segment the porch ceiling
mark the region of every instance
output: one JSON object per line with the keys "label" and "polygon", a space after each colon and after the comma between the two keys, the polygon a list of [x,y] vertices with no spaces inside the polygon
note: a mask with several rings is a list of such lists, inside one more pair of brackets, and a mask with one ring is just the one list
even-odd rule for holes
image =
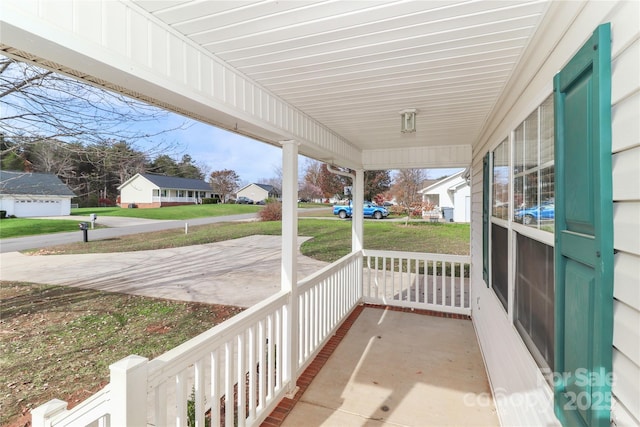
{"label": "porch ceiling", "polygon": [[[160,20],[270,91],[331,129],[362,151],[395,148],[471,144],[477,139],[490,112],[547,8],[547,3],[540,1],[359,1],[164,1],[136,0],[137,4]],[[417,108],[417,132],[409,134],[400,133],[400,110]]]}
{"label": "porch ceiling", "polygon": [[[132,0],[88,2],[83,0],[47,1],[2,0],[0,49],[6,54],[81,78],[212,124],[274,144],[291,139],[301,142],[300,154],[351,168],[384,169],[419,167],[465,167],[471,162],[471,147],[480,137],[486,123],[551,3],[546,1],[476,0],[401,1],[381,0],[228,0]],[[400,110],[417,108],[416,133],[400,133]]]}

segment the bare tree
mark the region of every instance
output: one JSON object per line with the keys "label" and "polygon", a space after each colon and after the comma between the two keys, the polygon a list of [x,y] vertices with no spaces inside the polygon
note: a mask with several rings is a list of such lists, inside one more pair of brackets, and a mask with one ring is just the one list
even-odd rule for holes
{"label": "bare tree", "polygon": [[226,202],[231,194],[237,189],[240,179],[236,172],[232,170],[224,169],[226,170],[213,171],[209,177],[209,183],[214,191],[216,193],[220,195],[222,201]]}
{"label": "bare tree", "polygon": [[282,190],[282,178],[283,174],[282,171],[282,167],[278,165],[274,165],[274,174],[271,178],[265,179],[261,179],[259,183],[269,185],[276,189],[277,194],[280,194]]}
{"label": "bare tree", "polygon": [[321,187],[322,166],[322,162],[317,161],[312,159],[307,159],[305,163],[302,179],[303,182],[319,188]]}
{"label": "bare tree", "polygon": [[158,124],[170,113],[145,103],[33,65],[0,56],[0,101],[3,106],[0,118],[0,134],[14,142],[10,147],[3,147],[3,151],[19,149],[33,142],[57,140],[61,143],[70,143],[79,141],[83,144],[100,144],[107,147],[110,141],[126,141],[130,144],[153,140],[152,148],[144,153],[147,155],[168,150],[174,146],[158,140],[159,136],[167,132],[186,127],[183,122],[175,128],[169,129]]}
{"label": "bare tree", "polygon": [[422,200],[421,195],[417,192],[420,190],[425,179],[425,171],[422,169],[400,169],[395,176],[395,183],[392,191],[397,202],[407,211],[407,215],[411,216],[412,212],[421,209]]}

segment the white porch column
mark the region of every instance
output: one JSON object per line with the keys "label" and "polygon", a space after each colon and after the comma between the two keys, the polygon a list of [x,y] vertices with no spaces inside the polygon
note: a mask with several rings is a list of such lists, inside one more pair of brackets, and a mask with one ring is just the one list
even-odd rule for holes
{"label": "white porch column", "polygon": [[297,211],[298,189],[298,143],[294,141],[282,141],[283,152],[282,171],[282,249],[281,272],[281,289],[290,293],[290,301],[289,308],[286,314],[286,330],[284,338],[285,353],[284,378],[290,379],[289,392],[293,393],[296,388],[298,361],[298,318],[299,314],[297,284],[297,234],[298,224]]}
{"label": "white porch column", "polygon": [[364,219],[363,212],[364,190],[364,170],[358,168],[355,172],[355,178],[353,183],[352,200],[352,206],[353,210],[352,215],[352,252],[362,251],[363,247],[363,227]]}

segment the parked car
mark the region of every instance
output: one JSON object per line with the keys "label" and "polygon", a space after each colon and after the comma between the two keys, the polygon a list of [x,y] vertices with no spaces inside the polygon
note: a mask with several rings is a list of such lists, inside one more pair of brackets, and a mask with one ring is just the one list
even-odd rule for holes
{"label": "parked car", "polygon": [[244,196],[239,196],[241,197],[238,197],[235,203],[238,204],[254,204],[254,202],[253,200],[249,198]]}
{"label": "parked car", "polygon": [[549,221],[554,220],[555,207],[553,202],[546,202],[536,206],[525,208],[517,209],[515,212],[515,220],[524,224],[528,225],[541,222],[542,221]]}
{"label": "parked car", "polygon": [[[377,204],[370,202],[365,202],[363,209],[364,217],[369,217],[377,219],[385,218],[389,215],[389,211],[385,207],[379,206]],[[352,216],[352,209],[351,202],[347,205],[337,205],[333,207],[333,214],[338,216],[343,219],[347,218]]]}

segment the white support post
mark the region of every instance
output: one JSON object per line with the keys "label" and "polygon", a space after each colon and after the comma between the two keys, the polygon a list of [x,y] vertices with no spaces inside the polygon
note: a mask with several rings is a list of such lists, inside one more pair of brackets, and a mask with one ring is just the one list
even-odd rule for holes
{"label": "white support post", "polygon": [[147,425],[147,369],[148,359],[137,355],[131,355],[111,365],[110,364],[111,404],[111,425],[124,427],[143,426]]}
{"label": "white support post", "polygon": [[297,238],[298,222],[297,211],[298,189],[298,143],[294,141],[282,141],[283,152],[282,171],[282,256],[281,267],[281,289],[290,293],[290,302],[285,319],[283,343],[285,348],[283,363],[285,371],[283,377],[289,380],[288,393],[295,393],[297,377],[298,361],[298,318],[299,314],[297,284]]}
{"label": "white support post", "polygon": [[353,183],[352,202],[353,209],[352,216],[352,252],[360,252],[363,248],[363,230],[364,216],[363,212],[364,190],[364,171],[358,168],[355,172],[355,178]]}
{"label": "white support post", "polygon": [[50,425],[51,418],[63,412],[67,409],[67,402],[57,399],[53,399],[31,410],[32,424],[33,427],[44,427]]}
{"label": "white support post", "polygon": [[360,254],[359,261],[359,267],[357,270],[357,279],[358,299],[362,300],[364,283],[363,280],[362,256],[363,244],[363,235],[364,215],[363,211],[364,195],[364,170],[360,169],[355,169],[355,177],[353,181],[353,187],[352,198],[353,202],[352,223],[352,252],[356,252]]}

